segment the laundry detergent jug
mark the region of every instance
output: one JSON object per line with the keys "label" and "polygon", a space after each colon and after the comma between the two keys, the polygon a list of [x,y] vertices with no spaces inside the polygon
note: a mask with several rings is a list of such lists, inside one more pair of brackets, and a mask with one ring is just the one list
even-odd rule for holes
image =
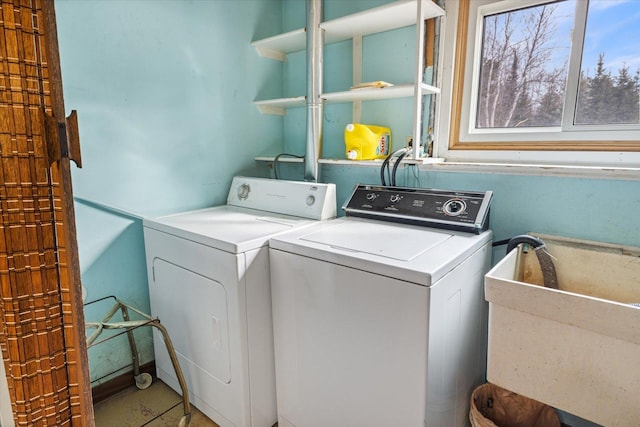
{"label": "laundry detergent jug", "polygon": [[391,143],[391,132],[389,128],[378,126],[352,123],[346,126],[344,135],[346,150],[346,157],[350,160],[369,160],[383,158],[388,156]]}

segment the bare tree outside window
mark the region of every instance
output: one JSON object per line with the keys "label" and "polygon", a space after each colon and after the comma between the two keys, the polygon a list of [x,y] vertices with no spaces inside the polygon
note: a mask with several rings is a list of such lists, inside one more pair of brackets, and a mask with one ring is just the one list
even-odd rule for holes
{"label": "bare tree outside window", "polygon": [[[568,65],[571,48],[571,33],[575,16],[575,0],[563,0],[484,16],[479,84],[477,100],[476,128],[560,127],[563,123],[563,108],[565,100]],[[639,36],[640,0],[590,0],[584,46],[579,46],[583,55],[577,99],[575,118],[564,119],[579,125],[640,124],[640,49],[635,41]],[[618,11],[617,15],[605,17],[605,13],[626,4],[627,16]],[[597,56],[592,53],[593,49],[600,49]],[[621,53],[621,46],[631,49]],[[609,55],[613,61],[606,62]]]}
{"label": "bare tree outside window", "polygon": [[560,11],[558,3],[548,3],[538,6],[530,7],[484,17],[484,27],[476,124],[476,128],[503,128],[560,126],[562,118],[563,106],[566,87],[567,67],[570,51],[570,40],[565,27],[561,32],[560,23],[567,21],[566,7]]}

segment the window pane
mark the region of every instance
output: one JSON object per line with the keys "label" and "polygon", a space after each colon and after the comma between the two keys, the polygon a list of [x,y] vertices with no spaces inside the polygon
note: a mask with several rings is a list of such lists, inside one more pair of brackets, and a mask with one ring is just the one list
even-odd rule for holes
{"label": "window pane", "polygon": [[582,60],[577,109],[575,120],[575,124],[640,124],[640,93],[639,89],[640,67],[640,3],[636,0],[590,0]]}
{"label": "window pane", "polygon": [[476,128],[500,128],[560,126],[561,122],[571,43],[571,33],[575,12],[575,1],[559,1],[541,5],[485,16],[483,24],[482,49],[476,123]]}

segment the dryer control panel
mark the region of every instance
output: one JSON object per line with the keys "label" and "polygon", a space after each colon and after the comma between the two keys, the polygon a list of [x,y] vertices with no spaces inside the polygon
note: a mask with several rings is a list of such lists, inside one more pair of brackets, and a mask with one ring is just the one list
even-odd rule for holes
{"label": "dryer control panel", "polygon": [[227,204],[229,205],[317,220],[323,220],[333,218],[337,215],[335,184],[328,184],[281,180],[236,176],[232,181],[227,200]]}
{"label": "dryer control panel", "polygon": [[353,216],[446,229],[470,232],[478,234],[488,229],[490,206],[492,195],[491,191],[481,192],[459,191],[366,185],[358,184],[351,195],[342,208],[348,216]]}

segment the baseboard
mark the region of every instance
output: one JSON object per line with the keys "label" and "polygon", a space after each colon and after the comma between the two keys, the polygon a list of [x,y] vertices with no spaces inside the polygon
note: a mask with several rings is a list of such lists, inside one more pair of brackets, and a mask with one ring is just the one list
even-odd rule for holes
{"label": "baseboard", "polygon": [[[124,373],[92,388],[93,403],[95,404],[106,399],[135,384],[135,381],[133,375],[133,368],[132,370]],[[140,367],[140,373],[148,373],[155,377],[156,373],[155,361],[152,361],[141,366]]]}

